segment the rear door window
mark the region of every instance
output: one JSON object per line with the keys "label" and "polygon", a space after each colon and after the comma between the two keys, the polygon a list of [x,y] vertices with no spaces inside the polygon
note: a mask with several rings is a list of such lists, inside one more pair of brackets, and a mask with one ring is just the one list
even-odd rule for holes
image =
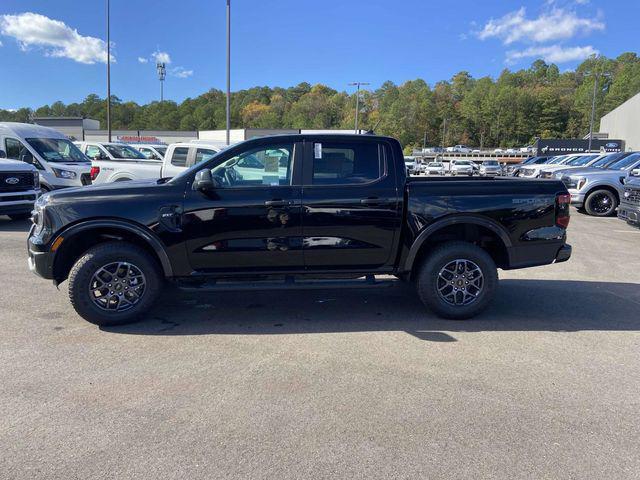
{"label": "rear door window", "polygon": [[331,185],[362,184],[372,182],[384,176],[384,163],[379,144],[372,142],[351,143],[347,144],[328,142],[314,143],[312,185]]}
{"label": "rear door window", "polygon": [[171,164],[178,167],[184,167],[186,166],[189,149],[188,147],[176,147],[172,154],[171,160]]}

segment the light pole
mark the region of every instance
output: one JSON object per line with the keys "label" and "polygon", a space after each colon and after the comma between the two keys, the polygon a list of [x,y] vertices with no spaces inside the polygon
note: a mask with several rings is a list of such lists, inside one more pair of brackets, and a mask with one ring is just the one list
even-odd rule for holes
{"label": "light pole", "polygon": [[163,100],[163,84],[166,77],[166,66],[164,62],[157,62],[156,66],[157,70],[158,78],[160,82],[160,101],[162,104]]}
{"label": "light pole", "polygon": [[598,85],[599,76],[601,75],[606,77],[608,75],[604,72],[600,73],[600,68],[599,55],[596,55],[594,58],[595,65],[592,72],[594,75],[594,81],[592,97],[591,108],[590,120],[589,135],[588,150],[591,151],[592,147],[592,141],[594,125],[595,117],[596,104],[596,100]]}
{"label": "light pole", "polygon": [[360,86],[364,86],[369,85],[371,84],[367,82],[353,82],[348,84],[350,86],[357,86],[356,98],[355,119],[355,128],[354,126],[355,133],[358,133],[358,125],[359,103],[359,98]]}
{"label": "light pole", "polygon": [[226,5],[226,17],[227,39],[226,66],[226,145],[230,145],[230,41],[231,39],[230,34],[231,24],[230,26],[231,13],[230,0],[227,0]]}
{"label": "light pole", "polygon": [[594,71],[594,84],[593,89],[591,110],[590,119],[589,137],[588,148],[589,153],[592,147],[592,141],[595,113],[596,98],[598,79],[598,56],[596,55],[594,59],[595,64]]}
{"label": "light pole", "polygon": [[107,120],[108,138],[108,142],[111,142],[112,138],[111,126],[111,122],[110,81],[110,0],[107,0],[106,5],[107,9],[106,13],[107,27],[107,89],[107,109],[106,116]]}

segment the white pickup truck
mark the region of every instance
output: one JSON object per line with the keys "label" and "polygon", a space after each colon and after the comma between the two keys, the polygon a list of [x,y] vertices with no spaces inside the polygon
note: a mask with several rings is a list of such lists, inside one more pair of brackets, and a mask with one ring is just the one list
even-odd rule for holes
{"label": "white pickup truck", "polygon": [[77,144],[82,152],[92,159],[91,178],[94,184],[123,181],[146,179],[155,179],[174,176],[193,165],[202,161],[206,161],[221,150],[220,146],[216,144],[199,143],[177,143],[169,145],[163,160],[148,159],[136,149],[126,144],[95,142],[78,142]]}

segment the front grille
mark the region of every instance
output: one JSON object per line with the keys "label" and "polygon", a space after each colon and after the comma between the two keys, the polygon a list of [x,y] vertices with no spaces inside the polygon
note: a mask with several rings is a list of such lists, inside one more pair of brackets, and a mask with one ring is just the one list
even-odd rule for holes
{"label": "front grille", "polygon": [[82,173],[80,178],[82,186],[90,185],[92,184],[91,175],[88,173]]}
{"label": "front grille", "polygon": [[640,189],[626,187],[624,193],[624,201],[628,203],[640,205]]}
{"label": "front grille", "polygon": [[[0,172],[0,191],[20,191],[33,190],[35,183],[35,175],[30,172]],[[9,180],[14,178],[18,180],[16,181]]]}
{"label": "front grille", "polygon": [[36,196],[32,194],[33,195],[10,195],[0,196],[0,202],[4,202],[25,201],[34,201],[35,203],[36,197]]}

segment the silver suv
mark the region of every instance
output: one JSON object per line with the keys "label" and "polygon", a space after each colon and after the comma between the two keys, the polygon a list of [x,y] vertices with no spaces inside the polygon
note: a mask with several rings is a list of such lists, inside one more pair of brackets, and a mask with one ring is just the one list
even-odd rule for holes
{"label": "silver suv", "polygon": [[598,216],[609,216],[614,214],[624,190],[624,181],[631,171],[640,167],[640,152],[635,152],[622,158],[605,168],[591,168],[571,170],[565,173],[561,178],[571,195],[571,204],[586,211],[589,215]]}

